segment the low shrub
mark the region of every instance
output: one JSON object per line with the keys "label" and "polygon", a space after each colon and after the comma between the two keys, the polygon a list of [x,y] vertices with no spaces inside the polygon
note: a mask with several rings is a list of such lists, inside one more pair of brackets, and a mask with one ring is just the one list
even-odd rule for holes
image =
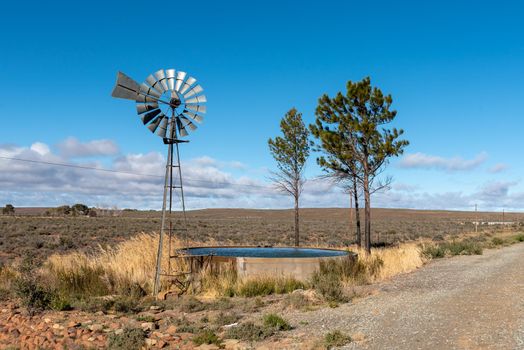
{"label": "low shrub", "polygon": [[203,344],[214,344],[218,346],[220,346],[221,342],[217,335],[212,331],[210,330],[204,330],[192,338],[193,343],[198,346],[202,345]]}
{"label": "low shrub", "polygon": [[276,330],[277,331],[284,331],[291,330],[292,328],[286,320],[285,320],[280,316],[279,315],[270,313],[271,314],[265,314],[263,318],[264,326],[272,328]]}
{"label": "low shrub", "polygon": [[515,241],[520,242],[524,242],[524,234],[519,234],[515,236]]}
{"label": "low shrub", "polygon": [[422,247],[422,253],[424,257],[432,259],[437,258],[442,258],[447,256],[466,255],[481,255],[483,251],[482,245],[476,242],[472,241],[465,241],[457,241],[445,242],[435,245],[428,245]]}
{"label": "low shrub", "polygon": [[266,277],[261,277],[259,278],[255,278],[239,282],[235,290],[235,295],[245,297],[249,297],[264,296],[274,294],[285,294],[290,293],[297,289],[305,289],[305,284],[291,277],[282,277],[278,278]]}
{"label": "low shrub", "polygon": [[345,345],[352,341],[351,337],[347,335],[344,334],[338,330],[336,330],[326,334],[324,337],[324,344],[328,350],[334,347],[340,347]]}
{"label": "low shrub", "polygon": [[185,312],[191,313],[194,312],[202,311],[206,309],[206,305],[205,304],[194,297],[193,296],[189,296],[182,299],[181,300],[179,306],[180,311]]}
{"label": "low shrub", "polygon": [[502,245],[506,242],[501,238],[497,237],[493,237],[491,243],[492,241],[492,244],[496,246]]}
{"label": "low shrub", "polygon": [[233,339],[237,339],[247,341],[259,341],[268,338],[274,334],[274,330],[269,327],[265,327],[255,324],[251,322],[246,322],[235,327],[231,327],[227,330],[225,334],[225,338]]}
{"label": "low shrub", "polygon": [[311,302],[304,294],[300,293],[292,293],[288,295],[283,299],[283,306],[285,307],[289,307],[298,310],[307,310],[311,308]]}
{"label": "low shrub", "polygon": [[144,344],[146,336],[145,332],[139,328],[125,328],[121,334],[112,334],[108,337],[107,348],[109,350],[137,350],[141,349]]}
{"label": "low shrub", "polygon": [[37,270],[40,265],[30,256],[27,256],[22,262],[19,267],[15,278],[13,282],[13,289],[16,296],[20,298],[21,304],[27,308],[30,314],[50,308],[51,302],[55,298],[56,294],[41,278]]}
{"label": "low shrub", "polygon": [[213,321],[214,324],[218,326],[223,326],[233,324],[239,320],[240,316],[237,314],[232,312],[225,314],[222,312],[220,312]]}

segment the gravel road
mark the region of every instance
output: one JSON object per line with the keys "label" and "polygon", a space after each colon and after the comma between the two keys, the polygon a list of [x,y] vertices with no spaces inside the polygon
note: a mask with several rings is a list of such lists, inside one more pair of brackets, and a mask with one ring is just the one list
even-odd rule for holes
{"label": "gravel road", "polygon": [[349,304],[333,309],[325,309],[309,312],[293,312],[285,315],[292,324],[302,324],[294,333],[321,335],[336,329],[365,340],[351,343],[343,348],[350,349],[524,349],[524,244],[517,244],[506,248],[485,251],[482,256],[462,256],[435,261],[412,273],[395,278],[391,281],[377,285],[378,293],[363,299],[353,304]]}

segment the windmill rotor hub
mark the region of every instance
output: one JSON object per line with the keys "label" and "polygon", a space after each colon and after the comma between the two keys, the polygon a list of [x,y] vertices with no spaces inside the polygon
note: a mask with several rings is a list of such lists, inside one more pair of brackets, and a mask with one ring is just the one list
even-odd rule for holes
{"label": "windmill rotor hub", "polygon": [[170,102],[170,106],[175,109],[181,105],[182,103],[182,102],[179,98],[175,97],[171,98]]}

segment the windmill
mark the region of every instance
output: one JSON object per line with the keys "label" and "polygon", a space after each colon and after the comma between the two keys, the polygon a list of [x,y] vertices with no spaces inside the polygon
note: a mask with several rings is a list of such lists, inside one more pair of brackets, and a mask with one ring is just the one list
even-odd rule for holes
{"label": "windmill", "polygon": [[[149,130],[162,138],[168,149],[164,185],[161,226],[156,265],[153,295],[158,295],[161,276],[169,277],[174,284],[183,292],[188,288],[191,271],[172,271],[171,259],[181,259],[183,249],[173,250],[172,245],[172,239],[175,231],[172,220],[173,190],[179,190],[184,224],[186,220],[185,206],[179,148],[179,144],[189,142],[181,138],[189,136],[188,129],[192,131],[198,129],[195,123],[201,123],[206,110],[206,97],[202,94],[203,89],[194,78],[189,76],[184,72],[173,69],[161,69],[147,77],[144,83],[139,84],[122,72],[118,72],[116,84],[112,92],[113,97],[136,101],[136,108],[142,122]],[[163,242],[167,231],[168,235],[168,271],[162,271]],[[173,181],[173,169],[176,169],[175,181],[179,180],[177,186]],[[183,227],[176,230],[184,232],[187,228]],[[184,236],[187,244],[187,232]],[[178,267],[184,264],[174,264]]]}

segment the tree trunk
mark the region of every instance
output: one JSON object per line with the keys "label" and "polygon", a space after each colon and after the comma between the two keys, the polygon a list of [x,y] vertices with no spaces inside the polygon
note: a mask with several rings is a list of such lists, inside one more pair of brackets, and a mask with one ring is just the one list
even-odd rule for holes
{"label": "tree trunk", "polygon": [[295,196],[295,239],[295,246],[298,247],[299,245],[299,200],[298,196]]}
{"label": "tree trunk", "polygon": [[370,201],[369,178],[367,172],[365,172],[364,175],[363,187],[365,202],[365,234],[364,232],[365,238],[365,248],[367,253],[370,254],[371,252],[371,214]]}
{"label": "tree trunk", "polygon": [[361,224],[360,219],[359,205],[358,200],[358,195],[357,180],[354,176],[353,181],[353,194],[355,205],[355,210],[356,230],[356,234],[357,246],[359,247],[363,246],[362,245]]}

